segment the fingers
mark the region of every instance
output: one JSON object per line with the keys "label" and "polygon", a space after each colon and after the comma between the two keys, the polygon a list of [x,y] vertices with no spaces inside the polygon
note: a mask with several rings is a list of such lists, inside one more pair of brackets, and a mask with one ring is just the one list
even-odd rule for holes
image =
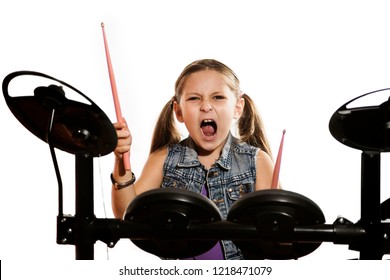
{"label": "fingers", "polygon": [[117,141],[117,146],[114,152],[118,157],[122,157],[122,154],[130,151],[130,149],[132,142],[132,136],[126,124],[127,123],[113,123],[117,133],[118,143]]}
{"label": "fingers", "polygon": [[122,129],[127,128],[127,123],[125,122],[117,122],[113,123],[114,128],[118,130]]}
{"label": "fingers", "polygon": [[114,128],[116,129],[118,138],[122,138],[131,137],[131,134],[126,123],[113,123]]}

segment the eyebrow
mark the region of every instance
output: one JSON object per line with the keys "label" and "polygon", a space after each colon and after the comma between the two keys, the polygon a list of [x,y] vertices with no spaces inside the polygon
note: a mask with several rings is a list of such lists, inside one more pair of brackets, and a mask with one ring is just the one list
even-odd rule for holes
{"label": "eyebrow", "polygon": [[[224,91],[214,91],[216,92],[212,92],[210,95],[222,94],[226,94],[226,92]],[[186,92],[188,93],[182,93],[184,94],[188,94],[186,95],[190,94],[203,95],[202,93],[196,92]]]}

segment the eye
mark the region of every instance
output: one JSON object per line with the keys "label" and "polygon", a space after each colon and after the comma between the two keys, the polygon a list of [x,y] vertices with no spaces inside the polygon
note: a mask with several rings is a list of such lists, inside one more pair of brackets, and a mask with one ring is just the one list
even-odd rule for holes
{"label": "eye", "polygon": [[199,97],[195,96],[191,96],[186,99],[189,101],[194,101],[199,100]]}
{"label": "eye", "polygon": [[215,95],[213,98],[213,99],[220,100],[227,98],[223,95]]}

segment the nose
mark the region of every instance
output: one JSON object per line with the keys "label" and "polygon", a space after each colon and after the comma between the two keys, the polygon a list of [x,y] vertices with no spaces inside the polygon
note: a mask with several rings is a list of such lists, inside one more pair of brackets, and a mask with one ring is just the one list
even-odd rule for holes
{"label": "nose", "polygon": [[211,102],[209,102],[205,100],[205,102],[204,100],[201,104],[200,110],[204,112],[208,112],[212,110],[212,105],[209,103]]}

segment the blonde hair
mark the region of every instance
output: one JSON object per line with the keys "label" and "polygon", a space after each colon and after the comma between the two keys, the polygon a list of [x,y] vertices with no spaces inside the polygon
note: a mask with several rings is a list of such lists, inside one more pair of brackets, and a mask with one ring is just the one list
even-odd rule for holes
{"label": "blonde hair", "polygon": [[243,112],[238,122],[238,132],[241,140],[251,145],[262,149],[271,156],[271,150],[266,136],[264,130],[264,126],[253,101],[247,94],[242,94],[239,80],[234,72],[224,64],[214,59],[197,60],[186,66],[178,78],[175,84],[175,94],[170,101],[166,103],[161,112],[155,127],[150,151],[151,153],[166,146],[180,142],[181,136],[176,126],[175,122],[173,106],[174,101],[180,102],[183,87],[188,77],[193,73],[205,70],[214,70],[224,75],[227,84],[234,94],[236,94],[237,100],[241,97],[245,99],[245,104]]}

